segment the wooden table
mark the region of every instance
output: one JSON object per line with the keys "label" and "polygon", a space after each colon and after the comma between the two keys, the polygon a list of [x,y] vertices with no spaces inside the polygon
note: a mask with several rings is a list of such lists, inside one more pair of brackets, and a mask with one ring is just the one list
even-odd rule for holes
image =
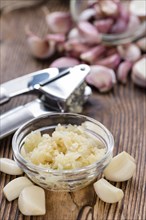
{"label": "wooden table", "polygon": [[[121,188],[124,192],[124,197],[121,202],[114,204],[107,204],[103,202],[96,196],[92,185],[76,192],[66,193],[46,191],[46,200],[47,212],[45,216],[37,217],[26,217],[21,214],[17,207],[17,200],[9,203],[5,198],[2,191],[3,187],[11,180],[16,177],[0,173],[0,220],[19,220],[23,219],[28,220],[86,220],[138,220],[142,220],[146,219],[145,192],[145,170],[146,136],[146,97],[144,89],[139,88],[133,85],[130,80],[129,80],[126,86],[117,84],[112,92],[103,95],[94,90],[92,95],[89,99],[84,108],[83,114],[93,117],[101,122],[113,133],[115,140],[114,156],[124,150],[131,154],[136,159],[137,167],[135,175],[128,181],[121,183],[115,183],[114,185]],[[26,39],[24,31],[25,24],[29,24],[33,31],[43,36],[47,31],[47,27],[44,20],[44,15],[40,7],[12,12],[1,16],[1,30],[2,32],[0,41],[1,45],[1,64],[0,68],[1,74],[1,83],[33,71],[48,67],[51,60],[45,61],[42,62],[34,59],[29,53],[29,51],[26,45]],[[34,99],[34,96],[23,95],[20,97],[14,98],[8,103],[2,106],[1,107],[1,114],[17,106],[22,105]],[[12,158],[11,135],[1,140],[0,149],[0,157]],[[50,1],[49,6],[50,10],[54,10],[67,8],[69,5],[59,5],[59,1]]]}

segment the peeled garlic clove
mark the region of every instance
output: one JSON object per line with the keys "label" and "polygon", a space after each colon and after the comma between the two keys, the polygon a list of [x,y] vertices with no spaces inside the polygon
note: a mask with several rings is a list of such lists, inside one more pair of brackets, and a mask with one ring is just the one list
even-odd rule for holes
{"label": "peeled garlic clove", "polygon": [[104,15],[109,16],[116,16],[117,15],[119,11],[118,6],[114,1],[108,0],[101,0],[103,1],[99,1],[100,7],[101,10]]}
{"label": "peeled garlic clove", "polygon": [[96,62],[97,65],[101,65],[112,69],[116,69],[119,64],[121,60],[121,58],[119,54],[118,53],[114,53],[116,54],[113,54],[97,61]]}
{"label": "peeled garlic clove", "polygon": [[50,31],[54,33],[62,33],[66,34],[71,28],[72,26],[72,22],[70,13],[61,11],[55,11],[57,12],[48,13],[46,16],[46,21],[48,25]]}
{"label": "peeled garlic clove", "polygon": [[121,57],[125,60],[133,62],[137,61],[141,56],[141,52],[139,48],[136,44],[132,43],[131,44],[125,45],[119,45],[117,48],[118,51]]}
{"label": "peeled garlic clove", "polygon": [[80,63],[77,59],[69,57],[62,57],[60,58],[59,58],[53,61],[50,65],[50,67],[59,67],[57,68],[66,67],[71,67],[79,64]]}
{"label": "peeled garlic clove", "polygon": [[0,158],[0,171],[10,175],[21,175],[23,172],[20,168],[16,163],[15,161],[7,158]]}
{"label": "peeled garlic clove", "polygon": [[132,14],[133,14],[140,17],[146,17],[146,1],[144,0],[132,0],[134,1],[130,1],[130,4],[129,9],[131,13]]}
{"label": "peeled garlic clove", "polygon": [[137,42],[138,47],[144,52],[146,52],[146,37],[144,37],[139,40]]}
{"label": "peeled garlic clove", "polygon": [[45,215],[46,211],[45,202],[45,194],[44,190],[40,187],[33,185],[34,186],[30,186],[26,187],[22,190],[18,199],[18,207],[22,214],[28,216],[30,216]]}
{"label": "peeled garlic clove", "polygon": [[145,88],[146,86],[146,57],[144,57],[138,61],[133,65],[132,72],[132,79],[134,83],[140,86]]}
{"label": "peeled garlic clove", "polygon": [[92,65],[91,67],[90,74],[87,75],[86,80],[87,83],[94,86],[95,87],[101,92],[106,92],[112,89],[115,83],[116,83],[116,79],[115,74],[113,70],[105,67],[103,66],[96,65]]}
{"label": "peeled garlic clove", "polygon": [[94,25],[100,33],[108,33],[112,26],[114,21],[112,21],[114,20],[110,18],[108,19],[96,20],[94,23]]}
{"label": "peeled garlic clove", "polygon": [[100,43],[101,41],[101,36],[94,25],[93,25],[87,21],[81,21],[79,22],[77,28],[78,26],[79,33],[82,38],[82,42],[83,40],[84,42],[93,44],[96,43]]}
{"label": "peeled garlic clove", "polygon": [[105,47],[103,45],[99,45],[99,46],[94,47],[90,49],[87,51],[86,51],[80,55],[80,59],[91,64],[95,62],[94,61],[98,59],[98,56],[99,58],[101,54],[102,55],[105,51]]}
{"label": "peeled garlic clove", "polygon": [[132,67],[132,63],[128,61],[123,61],[125,62],[122,62],[119,66],[117,70],[117,78],[119,82],[120,80],[120,82],[125,84],[127,81],[128,74]]}
{"label": "peeled garlic clove", "polygon": [[8,183],[3,189],[4,194],[8,201],[11,201],[19,197],[19,196],[21,192],[25,187],[33,185],[33,183],[26,177],[19,177],[15,179]]}
{"label": "peeled garlic clove", "polygon": [[111,162],[109,164],[105,169],[103,173],[106,179],[111,180],[109,181],[113,181],[120,182],[129,180],[132,176],[133,176],[136,169],[136,164],[134,158],[124,151],[122,152],[116,156],[112,158]]}
{"label": "peeled garlic clove", "polygon": [[102,178],[101,179],[94,183],[94,186],[93,184],[96,193],[99,198],[103,201],[107,203],[114,203],[118,202],[123,198],[124,194],[122,190],[116,187],[111,184],[106,180]]}

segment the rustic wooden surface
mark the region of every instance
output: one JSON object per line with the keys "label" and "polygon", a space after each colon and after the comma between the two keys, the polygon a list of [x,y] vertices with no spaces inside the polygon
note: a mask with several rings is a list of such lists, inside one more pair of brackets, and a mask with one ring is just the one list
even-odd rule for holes
{"label": "rustic wooden surface", "polygon": [[[144,89],[141,89],[133,85],[130,80],[126,86],[116,85],[113,91],[104,95],[99,94],[95,89],[93,93],[85,107],[83,113],[96,119],[103,123],[113,134],[115,139],[115,144],[114,155],[124,150],[131,154],[136,159],[137,167],[134,177],[128,181],[121,183],[114,183],[114,185],[121,188],[124,192],[124,198],[120,203],[112,204],[106,204],[97,198],[93,189],[92,185],[74,193],[46,192],[46,198],[47,212],[45,216],[37,217],[24,217],[19,211],[17,207],[17,200],[9,203],[5,198],[2,191],[3,187],[11,180],[16,177],[0,173],[0,220],[80,220],[146,220],[145,193],[145,170],[146,136],[146,97]],[[42,62],[36,60],[30,55],[26,44],[26,40],[24,32],[24,25],[29,24],[31,28],[42,36],[47,32],[47,27],[44,20],[44,15],[41,8],[32,8],[9,13],[1,16],[1,21],[0,25],[1,29],[0,44],[1,44],[0,55],[0,65],[1,83],[6,81],[36,70],[48,67],[50,60]],[[15,98],[5,105],[1,106],[1,113],[2,113],[19,105],[25,104],[34,98],[34,96],[29,96],[23,95],[23,96]],[[5,157],[12,158],[11,141],[12,135],[0,141],[0,157]],[[57,1],[49,1],[50,10],[64,9],[65,5],[59,5]]]}

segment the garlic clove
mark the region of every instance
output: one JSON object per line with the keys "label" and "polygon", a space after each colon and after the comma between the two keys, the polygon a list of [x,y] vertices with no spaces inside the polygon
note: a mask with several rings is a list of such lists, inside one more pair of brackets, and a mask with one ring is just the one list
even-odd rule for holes
{"label": "garlic clove", "polygon": [[20,168],[16,163],[15,161],[7,158],[0,158],[0,171],[10,175],[19,175],[23,174],[22,168],[21,170]]}
{"label": "garlic clove", "polygon": [[77,59],[69,57],[62,57],[60,58],[59,58],[53,61],[50,65],[50,67],[59,67],[57,68],[66,67],[71,67],[79,64],[80,63]]}
{"label": "garlic clove", "polygon": [[49,41],[60,42],[62,43],[65,42],[66,38],[64,34],[59,34],[61,33],[57,34],[59,33],[55,34],[47,34],[46,38],[45,39]]}
{"label": "garlic clove", "polygon": [[131,14],[133,14],[140,17],[146,17],[146,1],[144,0],[134,0],[130,2],[129,11],[130,9]]}
{"label": "garlic clove", "polygon": [[97,61],[96,62],[97,65],[101,65],[112,69],[116,69],[119,64],[121,60],[121,58],[119,54],[118,53],[114,53],[116,54],[113,54]]}
{"label": "garlic clove", "polygon": [[110,30],[110,34],[111,33],[119,34],[126,31],[127,29],[127,23],[124,19],[123,20],[120,16],[112,26]]}
{"label": "garlic clove", "polygon": [[113,181],[120,182],[129,180],[133,176],[136,169],[136,164],[134,158],[124,151],[122,152],[116,156],[112,158],[111,162],[109,164],[105,169],[103,173],[106,179]]}
{"label": "garlic clove", "polygon": [[97,46],[92,48],[87,51],[83,52],[80,56],[80,59],[91,64],[95,62],[93,61],[96,61],[98,58],[99,57],[104,53],[106,49],[105,48],[103,45],[99,45]]}
{"label": "garlic clove", "polygon": [[94,183],[94,186],[93,184],[96,193],[99,198],[103,201],[107,203],[114,203],[118,202],[123,198],[124,194],[122,190],[116,187],[111,184],[106,180],[102,178],[101,179]]}
{"label": "garlic clove", "polygon": [[146,86],[146,57],[144,57],[138,61],[133,65],[132,72],[132,79],[134,83],[140,86],[145,88]]}
{"label": "garlic clove", "polygon": [[99,1],[100,7],[100,8],[102,12],[105,16],[114,16],[118,15],[119,9],[118,10],[118,5],[116,4],[117,3],[111,0],[101,0],[103,1]]}
{"label": "garlic clove", "polygon": [[106,92],[112,89],[115,83],[116,83],[116,79],[115,74],[113,70],[103,66],[95,65],[91,65],[91,67],[90,74],[87,75],[86,80],[87,83],[94,86],[95,87],[101,92]]}
{"label": "garlic clove", "polygon": [[131,44],[123,45],[121,45],[117,46],[117,49],[121,57],[125,60],[133,62],[137,61],[141,56],[141,52],[139,48],[136,44],[132,43]]}
{"label": "garlic clove", "polygon": [[112,26],[114,21],[113,20],[112,18],[110,18],[106,19],[96,20],[94,23],[94,25],[100,33],[108,33]]}
{"label": "garlic clove", "polygon": [[46,21],[48,25],[50,31],[54,33],[62,33],[66,34],[71,29],[72,25],[72,21],[70,13],[61,11],[54,11],[56,12],[48,13],[46,16]]}
{"label": "garlic clove", "polygon": [[134,31],[135,31],[140,24],[141,23],[140,20],[136,15],[130,14],[129,17],[129,19],[127,27],[127,32],[131,33],[129,32]]}
{"label": "garlic clove", "polygon": [[28,216],[30,216],[45,215],[46,211],[45,202],[45,194],[44,190],[40,187],[33,185],[34,186],[29,186],[24,188],[21,192],[18,199],[18,207],[22,214]]}
{"label": "garlic clove", "polygon": [[128,61],[124,61],[121,63],[120,64],[117,70],[117,77],[118,81],[124,84],[128,81],[127,80],[128,74],[132,67],[132,63]]}
{"label": "garlic clove", "polygon": [[25,187],[33,185],[33,183],[26,177],[19,177],[15,179],[8,183],[3,189],[4,194],[8,201],[11,201],[19,197],[19,196],[21,192]]}
{"label": "garlic clove", "polygon": [[97,31],[96,27],[87,21],[80,21],[77,26],[79,31],[79,33],[81,37],[83,42],[89,43],[91,44],[100,43],[101,41],[101,36],[99,32]]}
{"label": "garlic clove", "polygon": [[86,9],[82,12],[81,13],[78,19],[78,21],[86,21],[90,20],[90,19],[95,17],[96,15],[96,10],[93,8],[88,8]]}
{"label": "garlic clove", "polygon": [[140,49],[144,52],[146,52],[146,37],[144,37],[142,38],[136,42],[136,43]]}

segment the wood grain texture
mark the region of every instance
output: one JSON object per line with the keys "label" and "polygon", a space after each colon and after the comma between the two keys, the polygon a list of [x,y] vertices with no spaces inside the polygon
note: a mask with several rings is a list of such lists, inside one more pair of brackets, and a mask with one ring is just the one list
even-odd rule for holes
{"label": "wood grain texture", "polygon": [[[146,133],[146,95],[144,89],[141,89],[133,85],[129,80],[127,86],[116,85],[113,91],[107,94],[101,95],[95,90],[93,90],[93,94],[84,108],[83,114],[93,117],[101,122],[113,133],[115,140],[115,144],[114,155],[124,150],[131,154],[136,159],[137,167],[135,175],[131,180],[121,183],[112,183],[116,186],[121,188],[124,192],[124,198],[120,203],[114,204],[107,204],[103,202],[96,196],[92,185],[89,186],[79,191],[70,193],[46,191],[46,200],[47,212],[45,216],[31,217],[23,216],[19,211],[17,205],[17,200],[9,203],[5,198],[2,191],[3,187],[11,180],[15,178],[15,176],[10,176],[0,172],[0,220],[146,220],[145,181],[145,173]],[[1,31],[0,42],[1,46],[0,53],[1,57],[0,58],[0,69],[1,83],[33,71],[44,68],[49,66],[51,59],[41,62],[33,58],[29,53],[29,51],[26,45],[26,40],[24,32],[24,28],[26,24],[29,24],[35,32],[42,36],[48,31],[44,19],[44,15],[41,8],[36,8],[32,9],[27,9],[13,12],[1,16]],[[5,105],[1,106],[1,113],[6,112],[6,111],[19,105],[22,105],[34,99],[34,96],[23,95],[23,96],[15,98]],[[12,158],[11,141],[12,135],[0,141],[0,157]],[[67,9],[67,6],[60,4],[58,0],[48,2],[48,5],[51,11],[63,9]]]}

